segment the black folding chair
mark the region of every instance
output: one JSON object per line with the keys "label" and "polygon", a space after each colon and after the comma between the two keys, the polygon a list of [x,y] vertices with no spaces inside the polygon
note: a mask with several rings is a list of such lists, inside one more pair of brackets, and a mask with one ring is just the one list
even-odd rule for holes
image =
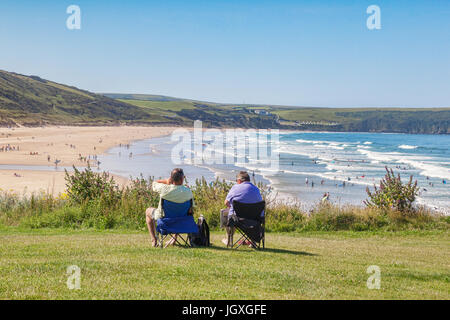
{"label": "black folding chair", "polygon": [[261,216],[265,208],[265,201],[251,204],[247,204],[236,201],[233,201],[233,208],[236,215],[231,217],[228,222],[228,227],[233,228],[239,232],[240,238],[234,244],[232,231],[229,236],[228,243],[231,248],[238,248],[247,241],[250,243],[253,248],[258,249],[265,248],[265,216]]}

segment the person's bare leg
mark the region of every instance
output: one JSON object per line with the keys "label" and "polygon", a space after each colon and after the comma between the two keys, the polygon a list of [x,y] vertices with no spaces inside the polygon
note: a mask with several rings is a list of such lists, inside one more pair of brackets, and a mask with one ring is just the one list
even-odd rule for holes
{"label": "person's bare leg", "polygon": [[148,208],[146,211],[146,222],[152,242],[152,244],[155,248],[157,245],[156,233],[155,226],[155,222],[152,216],[154,208]]}
{"label": "person's bare leg", "polygon": [[227,238],[222,239],[222,243],[229,247],[230,244],[230,235],[229,230],[230,228],[226,226],[227,224],[228,219],[227,219],[229,211],[228,207],[227,209],[222,209],[220,212],[220,226],[221,228],[225,227],[227,236]]}
{"label": "person's bare leg", "polygon": [[234,227],[228,227],[226,228],[227,234],[227,246],[232,246],[233,244],[233,239],[234,231],[235,231]]}

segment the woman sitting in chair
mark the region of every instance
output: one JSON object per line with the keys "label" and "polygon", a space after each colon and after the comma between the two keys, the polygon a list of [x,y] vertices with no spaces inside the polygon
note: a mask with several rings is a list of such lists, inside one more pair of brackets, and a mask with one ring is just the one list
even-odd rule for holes
{"label": "woman sitting in chair", "polygon": [[162,199],[177,203],[183,203],[192,199],[193,201],[193,195],[191,190],[187,186],[183,185],[185,177],[183,170],[179,168],[176,168],[172,170],[170,178],[153,182],[152,187],[153,191],[160,193],[160,199],[158,208],[148,208],[146,211],[146,222],[151,238],[152,244],[155,248],[157,245],[156,230],[156,220],[160,219],[163,215],[162,204]]}

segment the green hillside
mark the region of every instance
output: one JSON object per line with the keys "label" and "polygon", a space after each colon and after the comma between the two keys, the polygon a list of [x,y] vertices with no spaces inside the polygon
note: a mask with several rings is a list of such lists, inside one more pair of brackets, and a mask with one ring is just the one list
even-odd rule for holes
{"label": "green hillside", "polygon": [[[222,104],[167,97],[147,95],[132,95],[106,94],[106,95],[145,109],[146,111],[155,115],[164,115],[185,124],[190,123],[196,119],[202,120],[206,126],[225,127],[234,126],[239,127],[272,128],[307,130],[353,132],[376,132],[450,134],[450,108],[316,108],[261,105],[242,105]],[[262,110],[267,111],[264,115],[254,113]]]}
{"label": "green hillside", "polygon": [[286,121],[286,124],[293,124],[299,127],[320,128],[326,131],[374,132],[415,133],[421,133],[446,134],[450,133],[450,108],[361,108],[357,109],[345,108],[334,109],[328,108],[302,108],[298,109],[287,109],[274,111],[278,116]]}
{"label": "green hillside", "polygon": [[224,104],[191,100],[157,95],[131,94],[96,94],[69,86],[42,79],[36,76],[27,76],[0,70],[0,126],[11,126],[22,125],[26,126],[55,125],[115,125],[119,124],[148,125],[192,126],[194,120],[202,120],[204,127],[280,128],[285,129],[333,131],[380,132],[450,134],[450,108],[315,108],[260,105],[246,105]]}
{"label": "green hillside", "polygon": [[26,76],[0,70],[0,126],[19,124],[27,126],[35,126],[49,124],[103,124],[136,121],[146,122],[150,120],[148,114],[139,107],[106,97],[39,78],[35,76]]}

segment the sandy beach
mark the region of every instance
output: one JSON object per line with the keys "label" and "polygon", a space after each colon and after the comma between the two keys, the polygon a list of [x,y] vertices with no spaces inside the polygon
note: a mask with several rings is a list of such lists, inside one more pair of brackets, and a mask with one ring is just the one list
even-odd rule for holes
{"label": "sandy beach", "polygon": [[[108,149],[121,144],[127,144],[133,141],[157,137],[170,134],[174,128],[162,127],[129,127],[125,126],[115,127],[66,127],[15,128],[0,128],[0,165],[29,166],[40,166],[48,167],[49,171],[35,170],[0,170],[0,187],[3,191],[14,192],[20,194],[29,194],[43,191],[56,195],[65,190],[64,172],[58,172],[53,169],[57,160],[59,167],[86,167],[89,163],[82,159],[105,153]],[[116,178],[119,184],[125,184],[128,180],[117,176]],[[91,160],[89,164],[95,166],[95,162]]]}

